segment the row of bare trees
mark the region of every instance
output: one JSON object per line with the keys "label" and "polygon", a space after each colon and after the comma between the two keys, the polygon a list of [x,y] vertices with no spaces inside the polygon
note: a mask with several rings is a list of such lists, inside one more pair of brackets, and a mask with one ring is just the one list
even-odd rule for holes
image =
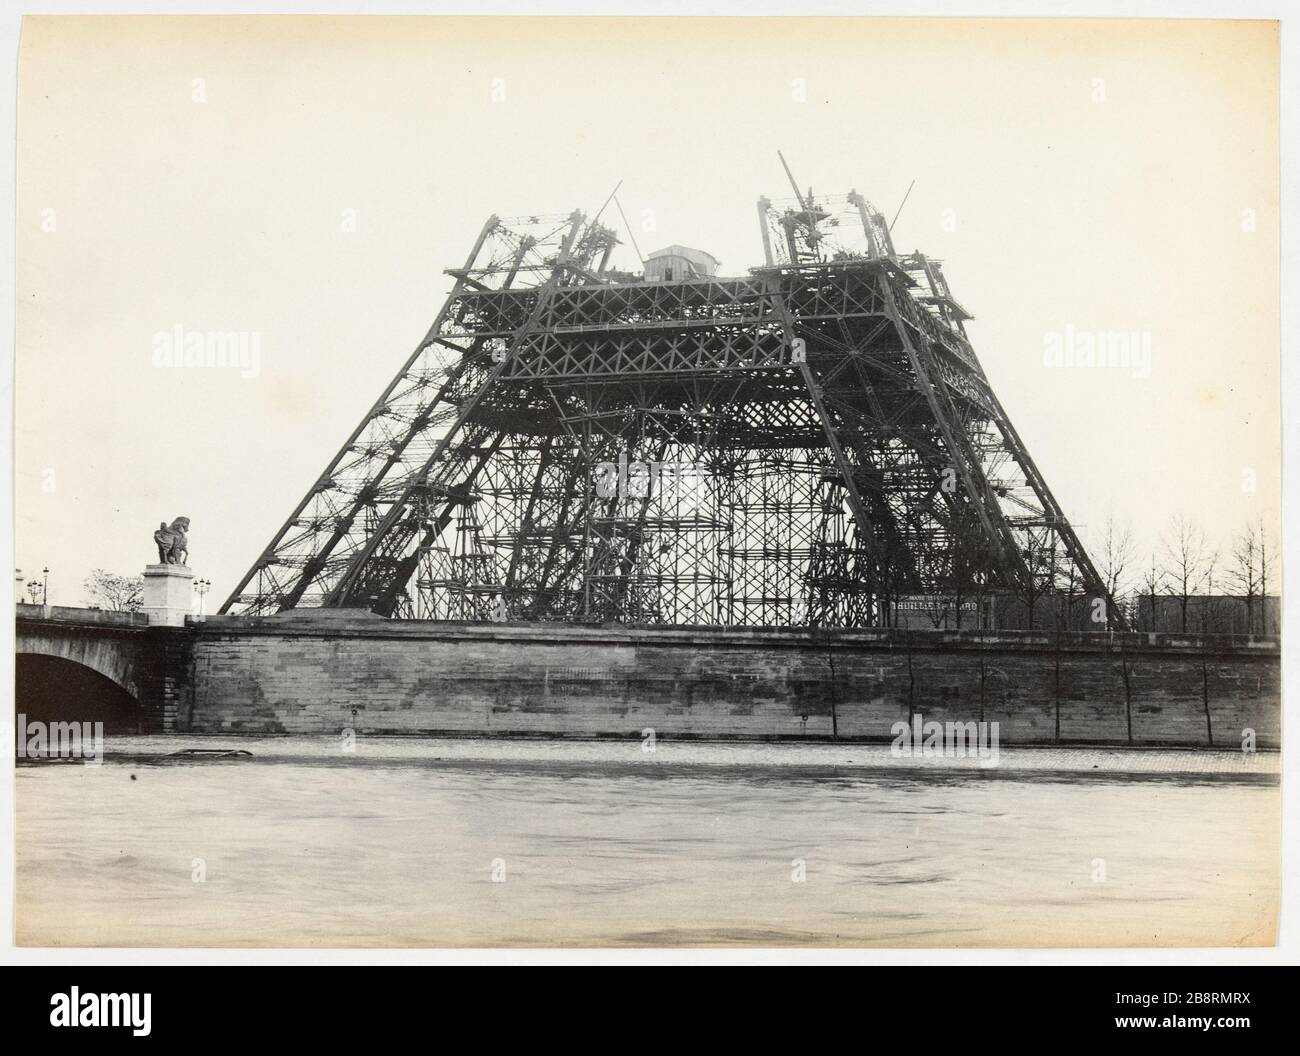
{"label": "row of bare trees", "polygon": [[[1046,544],[1026,549],[1030,575],[1019,589],[996,600],[1000,620],[1012,627],[1067,630],[1114,629],[1122,623],[1140,631],[1269,634],[1278,632],[1276,601],[1268,596],[1279,587],[1277,548],[1261,520],[1248,521],[1225,547],[1216,546],[1196,523],[1183,516],[1173,518],[1146,559],[1142,560],[1130,526],[1110,515],[1088,548],[1107,592],[1124,618],[1121,622],[1101,599],[1087,597],[1073,561],[1069,565],[1070,581],[1062,583],[1058,577],[1059,555]],[[949,542],[932,571],[946,588],[908,601],[922,618],[935,627],[980,626],[989,592],[991,566],[986,543],[968,507],[953,518]]]}
{"label": "row of bare trees", "polygon": [[[1278,631],[1267,598],[1278,589],[1278,549],[1261,520],[1247,522],[1224,547],[1213,544],[1201,528],[1184,516],[1177,516],[1162,535],[1158,544],[1139,569],[1131,530],[1108,517],[1096,553],[1099,571],[1111,596],[1126,609],[1130,624],[1138,629],[1176,631],[1180,633],[1228,630],[1233,623],[1244,623],[1245,634],[1269,634]],[[1236,619],[1235,611],[1244,610],[1244,621]]]}

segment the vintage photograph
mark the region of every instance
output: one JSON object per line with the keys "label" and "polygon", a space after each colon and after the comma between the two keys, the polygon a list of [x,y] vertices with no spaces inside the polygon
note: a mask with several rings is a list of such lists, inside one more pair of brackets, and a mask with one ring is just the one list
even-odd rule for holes
{"label": "vintage photograph", "polygon": [[17,45],[15,309],[14,943],[22,948],[847,949],[1274,947],[1281,893],[1282,628],[1279,23],[1260,20],[1053,18],[126,16],[27,16]]}

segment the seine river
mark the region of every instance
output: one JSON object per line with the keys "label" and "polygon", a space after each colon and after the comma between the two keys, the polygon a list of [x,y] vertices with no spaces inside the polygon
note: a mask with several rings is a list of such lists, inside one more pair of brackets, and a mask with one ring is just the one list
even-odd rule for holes
{"label": "seine river", "polygon": [[[364,741],[351,750],[321,739],[116,739],[104,764],[25,762],[17,770],[17,936],[24,945],[476,946],[599,945],[1226,945],[1271,943],[1279,891],[1277,756],[1233,757],[1229,753],[1003,750],[999,766],[899,765],[882,746],[660,744],[654,753],[622,742]],[[227,760],[169,755],[187,746],[243,748],[253,754]]]}

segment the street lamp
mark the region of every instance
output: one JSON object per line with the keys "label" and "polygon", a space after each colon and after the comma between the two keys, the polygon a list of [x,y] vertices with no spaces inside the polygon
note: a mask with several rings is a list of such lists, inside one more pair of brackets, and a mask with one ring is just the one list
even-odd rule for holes
{"label": "street lamp", "polygon": [[194,590],[199,594],[199,617],[202,618],[204,606],[204,598],[211,586],[211,582],[203,577],[194,582]]}
{"label": "street lamp", "polygon": [[35,605],[39,603],[37,599],[42,586],[33,580],[27,583],[28,592],[31,599],[31,604]]}
{"label": "street lamp", "polygon": [[43,568],[43,581],[41,593],[42,605],[48,605],[48,584],[49,568],[47,566]]}

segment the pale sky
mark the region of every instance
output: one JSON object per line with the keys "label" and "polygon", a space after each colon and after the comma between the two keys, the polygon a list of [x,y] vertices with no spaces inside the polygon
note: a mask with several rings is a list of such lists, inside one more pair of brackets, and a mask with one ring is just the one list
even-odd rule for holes
{"label": "pale sky", "polygon": [[[732,275],[762,263],[754,200],[789,195],[775,150],[815,192],[861,191],[891,218],[912,180],[917,181],[894,231],[896,246],[941,258],[955,295],[976,317],[967,330],[992,383],[1056,496],[1088,542],[1109,513],[1130,524],[1145,555],[1177,513],[1190,517],[1223,549],[1247,520],[1262,516],[1276,534],[1280,484],[1278,277],[1278,35],[1270,22],[623,19],[27,18],[18,67],[16,561],[26,574],[51,566],[51,603],[83,604],[82,580],[94,566],[133,575],[156,557],[150,536],[160,520],[191,517],[191,567],[214,583],[207,611],[220,604],[425,332],[486,215],[597,210],[615,184],[643,252],[676,242],[712,252]],[[174,329],[257,333],[259,371],[156,368],[154,336]],[[1047,342],[1067,333],[1134,332],[1151,347],[1150,372],[1045,366]],[[636,266],[626,246],[615,264]]]}

